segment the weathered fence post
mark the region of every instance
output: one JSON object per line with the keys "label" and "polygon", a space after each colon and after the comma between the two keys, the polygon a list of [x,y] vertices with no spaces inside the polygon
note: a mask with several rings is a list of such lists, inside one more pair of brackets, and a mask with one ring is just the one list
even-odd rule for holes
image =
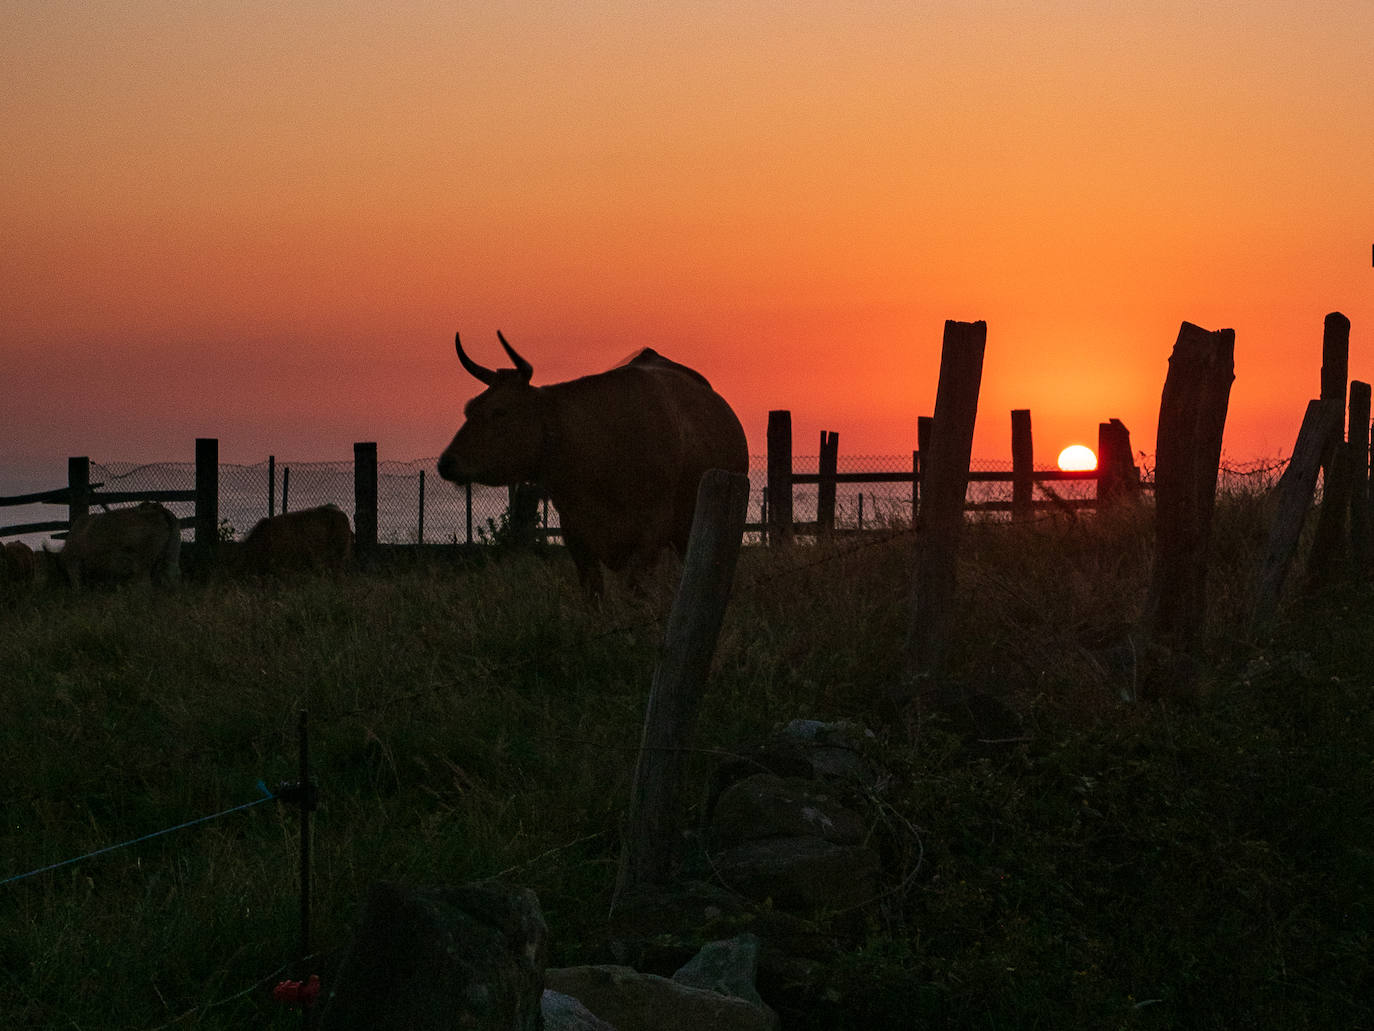
{"label": "weathered fence post", "polygon": [[1267,549],[1260,572],[1255,609],[1255,621],[1261,624],[1269,621],[1275,614],[1283,587],[1313,495],[1318,474],[1331,440],[1340,433],[1342,414],[1340,403],[1335,399],[1309,401],[1291,458],[1276,490],[1278,500],[1270,530]]}
{"label": "weathered fence post", "polygon": [[369,555],[378,543],[377,446],[376,442],[354,442],[354,485],[355,501],[354,528],[356,553],[361,557]]}
{"label": "weathered fence post", "polygon": [[821,431],[820,440],[818,497],[817,502],[817,513],[818,535],[824,536],[832,534],[835,528],[836,480],[838,461],[838,432]]}
{"label": "weathered fence post", "polygon": [[1307,565],[1306,589],[1311,592],[1332,584],[1341,557],[1342,545],[1346,537],[1354,476],[1351,453],[1338,426],[1326,450],[1329,460],[1324,477],[1322,499]]}
{"label": "weathered fence post", "polygon": [[1150,637],[1181,653],[1190,651],[1203,625],[1206,608],[1206,576],[1211,521],[1214,507],[1224,427],[1234,375],[1234,330],[1227,329],[1211,332],[1184,321],[1172,352],[1161,401],[1156,450],[1156,552],[1153,576],[1146,607],[1145,626]]}
{"label": "weathered fence post", "polygon": [[691,742],[698,704],[702,695],[727,604],[743,531],[750,488],[747,476],[713,468],[701,480],[682,577],[667,624],[664,641],[649,695],[640,752],[632,787],[626,832],[612,906],[627,892],[640,886],[665,883],[671,871],[681,827],[681,792],[685,759]]}
{"label": "weathered fence post", "polygon": [[[1322,361],[1319,398],[1323,400],[1338,399],[1341,410],[1345,410],[1349,363],[1349,336],[1351,325],[1350,320],[1341,312],[1331,312],[1325,316],[1323,330]],[[1334,440],[1328,445],[1331,449],[1323,459],[1324,476],[1330,476],[1335,446],[1340,442]]]}
{"label": "weathered fence post", "polygon": [[913,686],[918,679],[937,674],[943,663],[952,631],[958,545],[963,524],[972,444],[986,340],[986,322],[970,323],[951,321],[945,323],[934,419],[930,436],[929,461],[922,461],[921,533],[917,536],[910,623],[906,647],[906,673]]}
{"label": "weathered fence post", "polygon": [[1139,471],[1133,460],[1128,430],[1120,420],[1113,418],[1107,422],[1099,424],[1097,462],[1098,475],[1096,494],[1099,511],[1115,502],[1128,498],[1134,499],[1139,494]]}
{"label": "weathered fence post", "polygon": [[790,543],[793,537],[792,450],[791,412],[787,410],[769,411],[767,435],[768,544],[773,545]]}
{"label": "weathered fence post", "polygon": [[216,554],[218,541],[218,507],[219,473],[218,438],[197,438],[195,442],[195,491],[194,540],[199,557],[212,557]]}
{"label": "weathered fence post", "polygon": [[88,514],[90,489],[89,484],[89,458],[85,456],[68,458],[68,520],[69,528],[74,526],[79,518],[83,518]]}
{"label": "weathered fence post", "polygon": [[1012,522],[1023,523],[1031,520],[1033,509],[1034,476],[1033,455],[1033,443],[1030,410],[1011,410],[1013,479]]}
{"label": "weathered fence post", "polygon": [[930,442],[933,418],[929,416],[918,416],[917,421],[917,443],[918,449],[913,458],[914,467],[912,529],[917,530],[920,526],[920,519],[923,491],[923,484],[927,469],[930,452]]}
{"label": "weathered fence post", "polygon": [[1370,551],[1370,530],[1369,489],[1371,394],[1371,384],[1361,381],[1352,381],[1350,385],[1348,438],[1347,443],[1352,476],[1350,518],[1351,553],[1356,575],[1362,575],[1368,570]]}
{"label": "weathered fence post", "polygon": [[269,455],[268,464],[268,508],[267,512],[269,519],[275,515],[276,490],[275,455]]}

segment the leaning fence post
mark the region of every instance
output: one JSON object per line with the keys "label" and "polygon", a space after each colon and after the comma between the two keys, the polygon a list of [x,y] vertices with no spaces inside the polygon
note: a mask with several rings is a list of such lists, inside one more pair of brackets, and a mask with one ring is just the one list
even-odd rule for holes
{"label": "leaning fence post", "polygon": [[769,504],[768,543],[774,545],[789,543],[793,538],[792,451],[792,437],[791,414],[788,410],[769,411],[767,430],[767,483]]}
{"label": "leaning fence post", "polygon": [[1361,575],[1368,569],[1370,545],[1369,478],[1371,396],[1371,384],[1357,380],[1350,383],[1348,440],[1347,444],[1352,474],[1350,520],[1351,554],[1357,575]]}
{"label": "leaning fence post", "polygon": [[376,548],[378,538],[377,491],[377,444],[373,442],[354,443],[354,461],[355,507],[354,528],[356,552],[362,557]]}
{"label": "leaning fence post", "polygon": [[1309,401],[1292,455],[1276,490],[1278,501],[1271,525],[1266,553],[1260,572],[1255,609],[1255,621],[1260,624],[1268,622],[1275,614],[1283,587],[1313,495],[1321,463],[1332,439],[1340,433],[1342,411],[1337,399]]}
{"label": "leaning fence post", "polygon": [[1156,553],[1152,581],[1146,605],[1145,625],[1152,638],[1183,652],[1190,650],[1202,627],[1206,609],[1206,576],[1210,532],[1229,394],[1234,377],[1234,330],[1227,329],[1211,332],[1184,321],[1172,352],[1162,393],[1157,435],[1155,482],[1156,506]]}
{"label": "leaning fence post", "polygon": [[89,513],[89,457],[68,457],[68,521],[69,529]]}
{"label": "leaning fence post", "polygon": [[195,442],[195,512],[194,538],[198,555],[212,558],[216,552],[218,540],[218,494],[219,466],[217,438],[197,438]]}
{"label": "leaning fence post", "polygon": [[1022,523],[1031,520],[1033,505],[1034,476],[1033,459],[1033,442],[1030,410],[1011,410],[1013,478],[1012,521]]}
{"label": "leaning fence post", "polygon": [[985,321],[969,323],[952,321],[945,322],[942,354],[930,448],[930,461],[922,461],[921,533],[917,537],[910,622],[906,647],[906,674],[912,682],[938,673],[943,663],[952,631],[958,545],[964,520],[973,434],[979,395],[987,329]]}
{"label": "leaning fence post", "polygon": [[730,593],[745,521],[750,488],[747,476],[713,468],[704,475],[699,485],[696,508],[681,581],[674,601],[649,696],[638,763],[633,781],[626,832],[612,904],[612,908],[624,893],[640,886],[665,883],[671,871],[681,824],[681,794],[685,760],[691,742],[696,713],[704,688]]}

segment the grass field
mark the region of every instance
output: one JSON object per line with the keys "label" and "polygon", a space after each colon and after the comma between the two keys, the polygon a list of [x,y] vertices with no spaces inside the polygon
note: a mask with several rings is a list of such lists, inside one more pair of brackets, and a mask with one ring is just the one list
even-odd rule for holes
{"label": "grass field", "polygon": [[[793,718],[859,719],[874,729],[888,778],[881,802],[890,844],[885,897],[860,913],[806,915],[830,949],[817,973],[769,997],[789,1028],[1372,1028],[1374,917],[1374,591],[1366,582],[1287,602],[1281,622],[1260,634],[1248,627],[1247,604],[1264,528],[1253,500],[1221,499],[1199,700],[1123,704],[1129,672],[1104,660],[1101,648],[1140,615],[1151,563],[1149,521],[1143,517],[972,527],[966,536],[952,680],[968,694],[994,697],[1018,729],[993,747],[951,713],[902,722],[887,715],[909,614],[910,539],[745,554],[700,718],[692,783],[700,788],[713,761]],[[498,876],[536,890],[549,923],[554,964],[605,960],[600,949],[647,690],[662,629],[655,605],[617,596],[592,608],[578,594],[570,562],[557,553],[462,566],[446,562],[284,583],[186,582],[172,594],[140,589],[9,598],[0,603],[0,814],[0,878],[18,874],[255,800],[257,785],[295,778],[297,712],[308,708],[321,804],[314,823],[315,943],[323,954],[339,949],[373,880],[448,883]],[[298,950],[294,811],[271,802],[0,887],[0,1018],[14,1028],[295,1028],[300,1020],[269,997]]]}

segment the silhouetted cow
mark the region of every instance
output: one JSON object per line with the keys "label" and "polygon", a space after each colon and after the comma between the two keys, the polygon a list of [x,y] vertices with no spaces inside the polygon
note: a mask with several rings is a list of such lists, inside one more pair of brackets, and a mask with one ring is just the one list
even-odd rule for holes
{"label": "silhouetted cow", "polygon": [[8,541],[0,549],[0,583],[21,586],[33,583],[36,577],[37,564],[34,552],[27,544],[21,541]]}
{"label": "silhouetted cow", "polygon": [[167,508],[152,502],[143,502],[133,507],[116,509],[79,518],[70,530],[64,546],[54,557],[74,588],[91,583],[116,583],[147,577],[158,584],[179,580],[181,535],[177,519]]}
{"label": "silhouetted cow", "polygon": [[262,519],[256,524],[242,543],[240,552],[243,568],[255,573],[266,574],[308,570],[317,571],[342,569],[350,560],[353,552],[353,536],[348,518],[336,505],[327,505],[285,513]]}
{"label": "silhouetted cow", "polygon": [[649,567],[666,546],[685,553],[701,477],[711,467],[747,474],[748,450],[745,433],[733,410],[701,374],[645,348],[627,363],[602,373],[541,387],[531,386],[532,367],[497,333],[515,369],[490,370],[469,359],[455,336],[456,351],[464,369],[488,388],[465,405],[465,421],[438,462],[440,476],[456,483],[511,484],[527,481],[542,484],[558,511],[563,539],[588,592],[598,593],[602,582],[601,565],[633,575]]}

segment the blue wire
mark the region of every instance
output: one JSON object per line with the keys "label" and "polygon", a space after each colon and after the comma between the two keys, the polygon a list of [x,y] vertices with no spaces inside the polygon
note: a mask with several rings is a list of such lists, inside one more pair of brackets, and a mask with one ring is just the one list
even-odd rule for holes
{"label": "blue wire", "polygon": [[70,859],[1,880],[0,886],[21,880],[84,860],[215,819],[273,800],[276,796],[267,788],[263,781],[259,779],[257,786],[265,797],[216,813],[202,817],[134,839],[110,846]]}

